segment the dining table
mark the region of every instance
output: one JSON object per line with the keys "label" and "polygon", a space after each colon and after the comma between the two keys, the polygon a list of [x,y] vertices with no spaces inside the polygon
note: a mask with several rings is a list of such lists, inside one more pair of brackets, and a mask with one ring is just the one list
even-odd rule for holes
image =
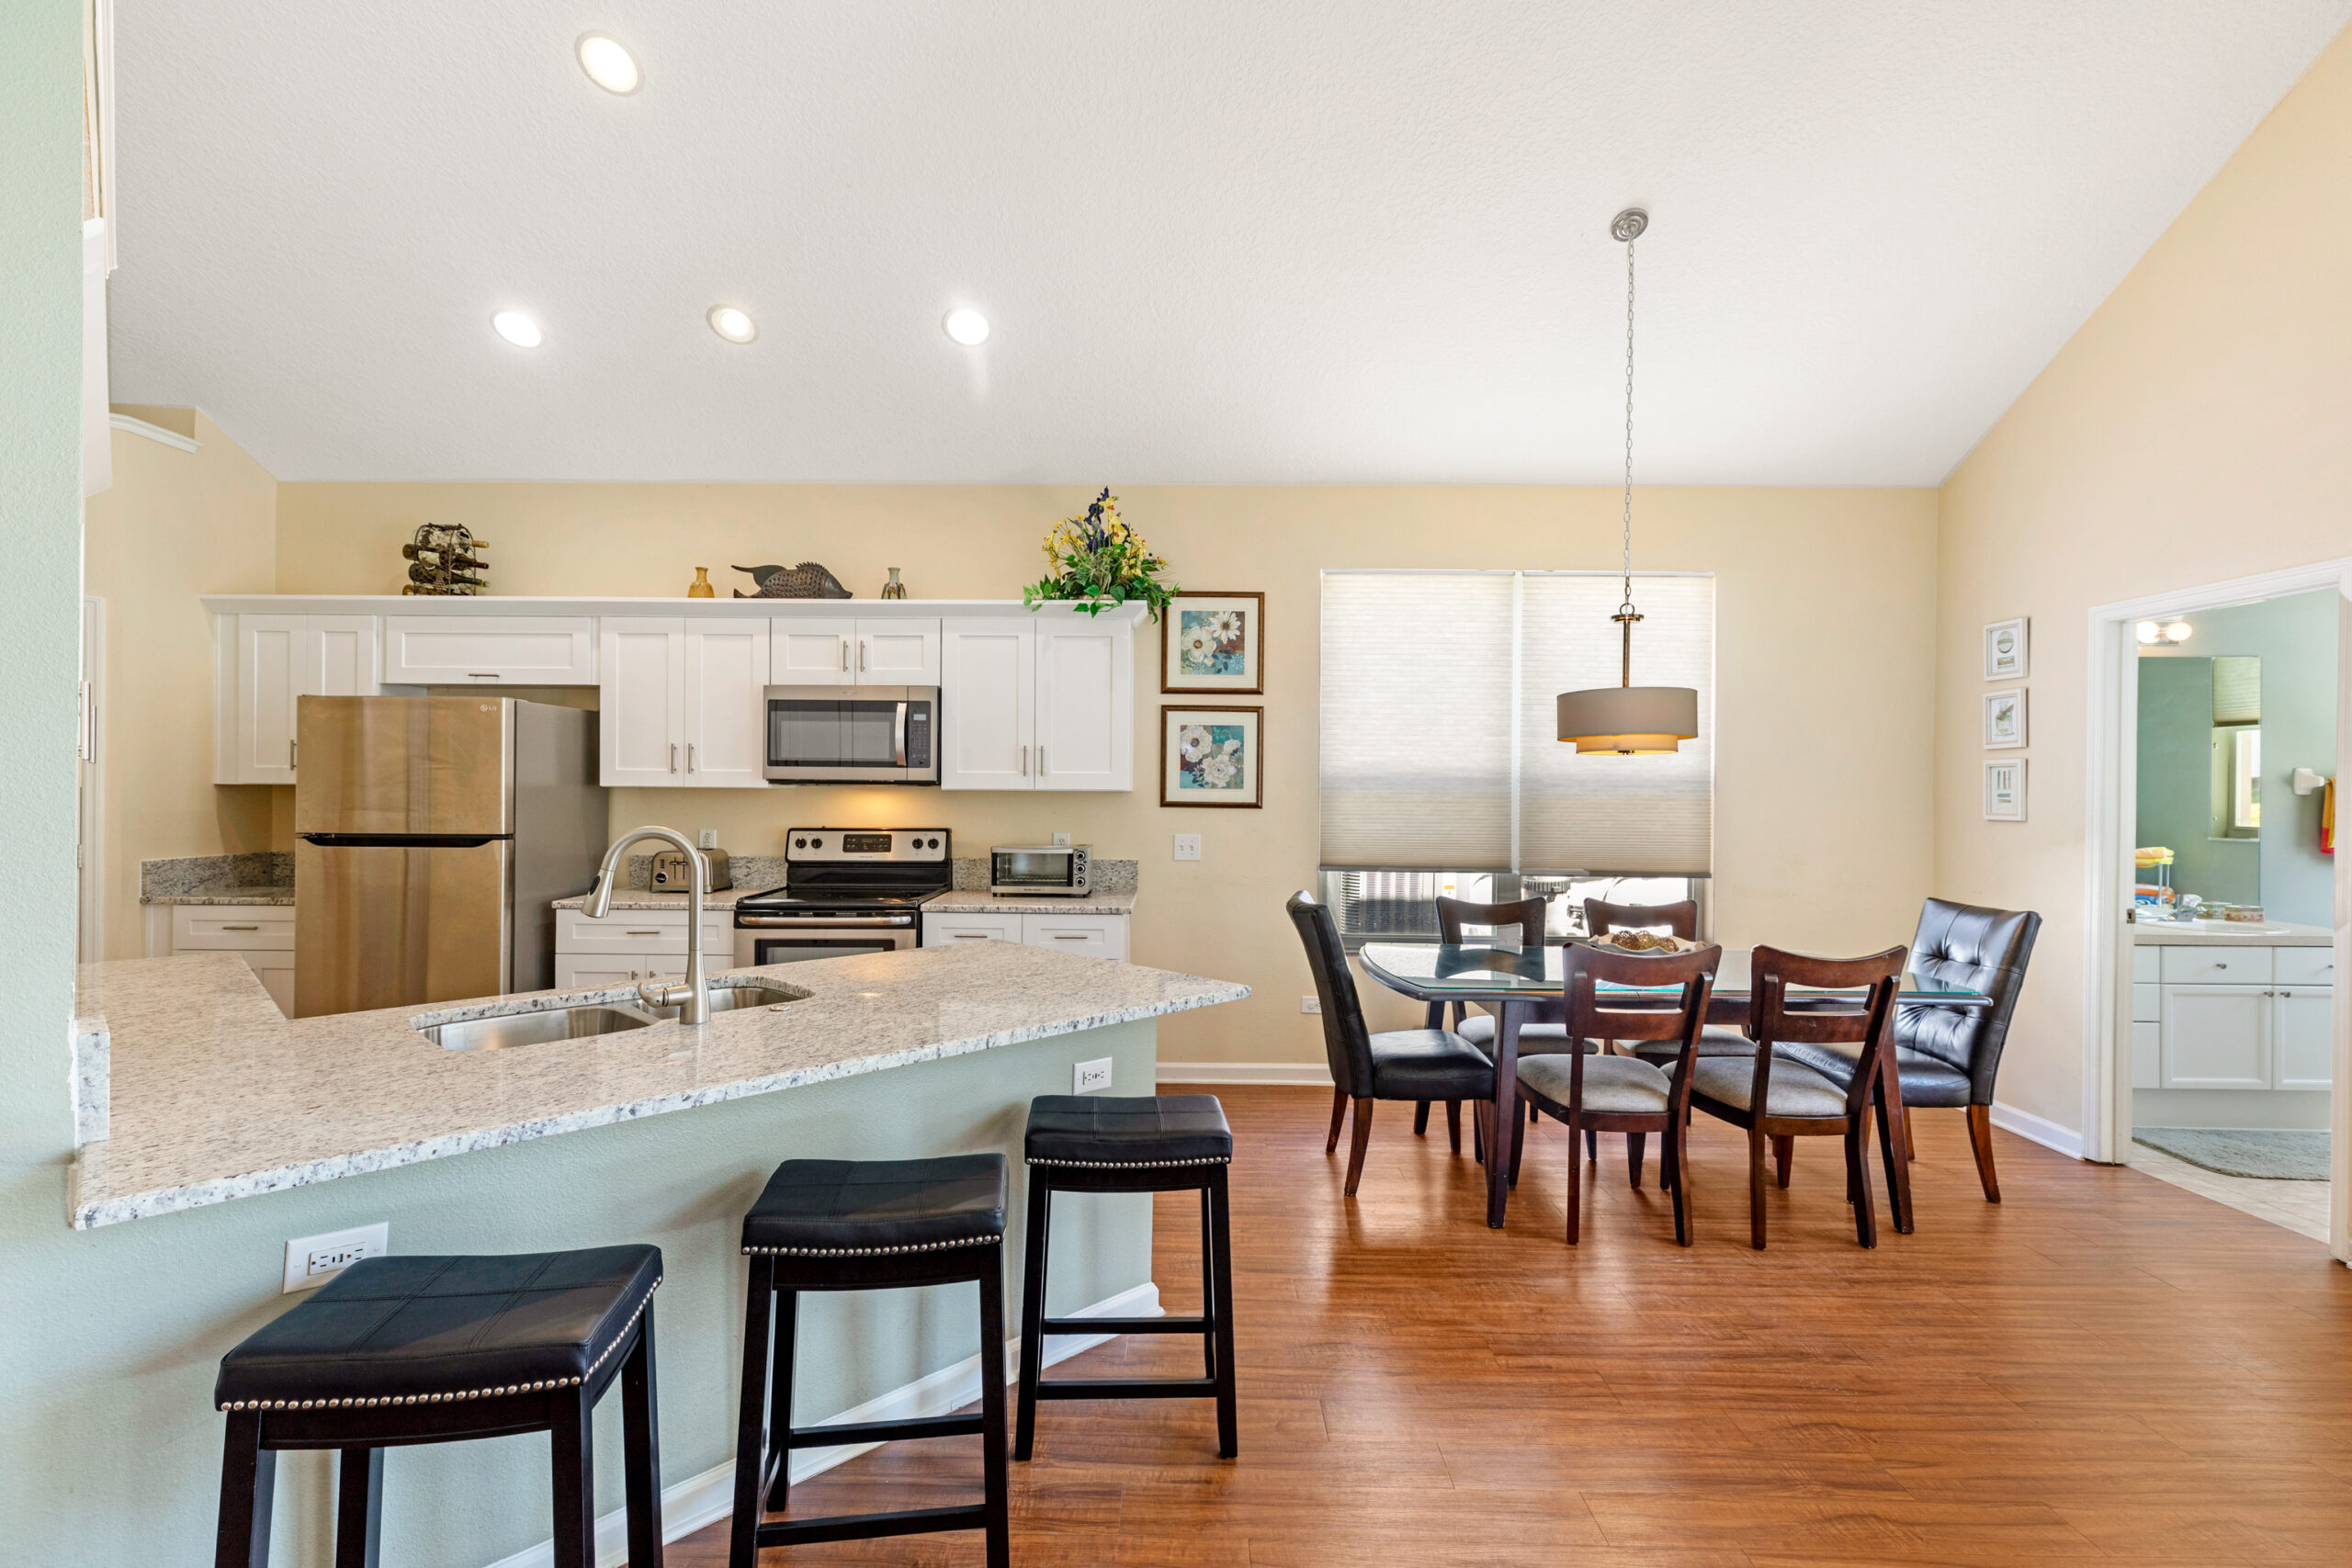
{"label": "dining table", "polygon": [[[1561,1002],[1568,944],[1524,945],[1510,941],[1477,940],[1460,943],[1363,943],[1357,955],[1366,974],[1383,986],[1428,1005],[1427,1027],[1442,1027],[1442,1010],[1450,1003],[1477,1004],[1498,1016],[1492,1052],[1496,1088],[1486,1137],[1488,1226],[1504,1226],[1511,1178],[1510,1144],[1498,1141],[1497,1132],[1518,1133],[1517,1049],[1521,1031],[1548,1003]],[[1724,948],[1710,997],[1708,1022],[1737,1027],[1748,1021],[1751,993],[1751,949]],[[1979,1010],[1993,1003],[1988,992],[1907,969],[1901,979],[1896,1003]],[[1901,1158],[1908,1145],[1894,1050],[1881,1053],[1882,1085],[1891,1144]],[[1647,987],[1599,981],[1597,994],[1629,1000],[1649,996],[1669,1003],[1680,994],[1679,986]],[[1790,998],[1844,997],[1860,1002],[1867,993],[1789,987]]]}

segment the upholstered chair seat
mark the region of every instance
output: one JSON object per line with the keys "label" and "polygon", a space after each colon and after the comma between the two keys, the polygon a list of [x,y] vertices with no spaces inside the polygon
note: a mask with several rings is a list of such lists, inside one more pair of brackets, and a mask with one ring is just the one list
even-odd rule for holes
{"label": "upholstered chair seat", "polygon": [[[1668,1074],[1648,1062],[1632,1056],[1595,1055],[1583,1065],[1581,1109],[1596,1113],[1616,1115],[1664,1115],[1668,1111],[1672,1086]],[[1520,1059],[1516,1072],[1521,1084],[1555,1101],[1566,1102],[1570,1096],[1570,1066],[1564,1055]]]}

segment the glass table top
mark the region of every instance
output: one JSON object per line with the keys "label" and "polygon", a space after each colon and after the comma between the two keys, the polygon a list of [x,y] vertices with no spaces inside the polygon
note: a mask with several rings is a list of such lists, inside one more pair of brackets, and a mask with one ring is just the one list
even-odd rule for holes
{"label": "glass table top", "polygon": [[[1390,987],[1427,1000],[1438,998],[1498,998],[1514,995],[1557,996],[1562,988],[1565,948],[1557,946],[1522,948],[1478,942],[1460,944],[1366,943],[1358,954],[1369,974]],[[1906,973],[1901,982],[1900,1001],[1967,1007],[1989,1005],[1991,998],[1982,991]],[[1715,1000],[1744,999],[1750,992],[1750,950],[1724,949],[1712,994]],[[1672,995],[1675,987],[1644,987],[1603,982],[1597,987],[1601,993]],[[1859,990],[1842,993],[1792,986],[1790,995],[1864,995]]]}

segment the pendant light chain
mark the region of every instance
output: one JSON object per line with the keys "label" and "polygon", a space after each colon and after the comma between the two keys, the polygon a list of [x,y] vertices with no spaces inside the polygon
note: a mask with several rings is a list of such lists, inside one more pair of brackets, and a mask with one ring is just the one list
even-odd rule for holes
{"label": "pendant light chain", "polygon": [[1621,612],[1633,611],[1630,588],[1630,556],[1634,448],[1634,242],[1630,238],[1625,241],[1627,265],[1627,308],[1625,394],[1625,438],[1623,554],[1622,565],[1623,585]]}

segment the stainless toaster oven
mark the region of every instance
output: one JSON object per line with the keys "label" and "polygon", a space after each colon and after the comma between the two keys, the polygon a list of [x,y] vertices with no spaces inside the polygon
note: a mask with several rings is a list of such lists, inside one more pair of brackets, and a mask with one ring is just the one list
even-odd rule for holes
{"label": "stainless toaster oven", "polygon": [[1084,846],[993,847],[990,855],[990,890],[993,895],[1085,897],[1090,894],[1090,849]]}

